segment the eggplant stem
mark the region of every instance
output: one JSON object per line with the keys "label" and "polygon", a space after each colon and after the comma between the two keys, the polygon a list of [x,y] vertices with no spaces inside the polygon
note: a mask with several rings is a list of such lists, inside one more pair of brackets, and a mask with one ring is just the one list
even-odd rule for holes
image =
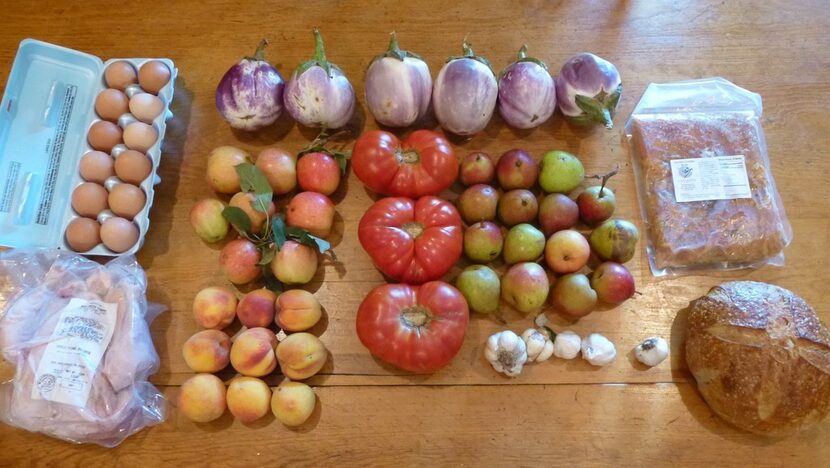
{"label": "eggplant stem", "polygon": [[253,59],[257,61],[265,61],[264,51],[268,44],[267,39],[263,38],[259,43],[256,50],[254,56],[253,54]]}
{"label": "eggplant stem", "polygon": [[523,44],[519,50],[518,55],[518,60],[526,59],[527,55],[527,45]]}
{"label": "eggplant stem", "polygon": [[473,51],[470,44],[467,39],[467,36],[465,36],[462,46],[463,50],[464,57],[473,57],[474,55]]}
{"label": "eggplant stem", "polygon": [[315,42],[315,53],[314,57],[318,65],[325,70],[330,79],[332,77],[331,72],[331,68],[325,54],[324,43],[322,37],[318,28],[314,26],[313,31]]}
{"label": "eggplant stem", "polygon": [[400,49],[395,30],[391,34],[390,42],[389,46],[387,50],[387,56],[392,56],[397,58],[402,61],[405,57],[405,56]]}
{"label": "eggplant stem", "polygon": [[613,127],[613,122],[610,111],[606,108],[603,107],[602,112],[602,116],[604,120],[605,124],[606,129],[612,129]]}

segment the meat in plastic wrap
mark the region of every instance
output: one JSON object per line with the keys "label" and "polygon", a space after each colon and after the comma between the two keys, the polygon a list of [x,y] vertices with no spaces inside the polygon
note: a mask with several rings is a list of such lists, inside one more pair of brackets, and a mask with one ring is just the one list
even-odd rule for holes
{"label": "meat in plastic wrap", "polygon": [[6,298],[0,317],[0,357],[14,368],[14,376],[9,380],[0,382],[0,420],[11,425],[77,443],[94,443],[111,448],[142,428],[164,421],[166,409],[165,399],[147,379],[158,370],[159,361],[148,326],[164,308],[146,301],[146,275],[133,256],[123,256],[102,265],[78,255],[54,250],[12,250],[0,253],[0,274],[6,283],[3,288]]}

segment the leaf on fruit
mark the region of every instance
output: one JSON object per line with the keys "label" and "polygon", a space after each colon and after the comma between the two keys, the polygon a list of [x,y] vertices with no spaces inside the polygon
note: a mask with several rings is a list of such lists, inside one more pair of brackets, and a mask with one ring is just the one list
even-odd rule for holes
{"label": "leaf on fruit", "polygon": [[240,208],[232,206],[223,208],[222,215],[242,236],[247,238],[251,229],[251,221],[248,215]]}
{"label": "leaf on fruit", "polygon": [[275,249],[266,247],[261,250],[261,258],[257,265],[264,266],[269,265],[275,256],[276,252]]}
{"label": "leaf on fruit", "polygon": [[280,250],[286,241],[287,239],[286,231],[286,227],[284,219],[282,215],[277,215],[272,221],[272,235],[273,241],[276,246],[276,250]]}
{"label": "leaf on fruit", "polygon": [[242,163],[234,167],[240,179],[240,185],[243,192],[254,194],[254,200],[251,201],[251,206],[256,210],[262,212],[267,212],[273,197],[273,191],[265,175],[255,166],[249,163]]}
{"label": "leaf on fruit", "polygon": [[279,293],[283,291],[282,283],[274,277],[272,272],[269,266],[262,266],[263,272],[264,284],[266,288],[274,292]]}
{"label": "leaf on fruit", "polygon": [[307,246],[317,249],[322,254],[328,252],[331,254],[332,258],[336,260],[336,256],[331,249],[331,244],[325,240],[312,235],[306,230],[298,227],[290,226],[286,228],[287,238]]}
{"label": "leaf on fruit", "polygon": [[351,157],[351,151],[343,151],[345,152],[334,151],[333,156],[337,162],[342,174],[345,175],[347,167],[348,161]]}

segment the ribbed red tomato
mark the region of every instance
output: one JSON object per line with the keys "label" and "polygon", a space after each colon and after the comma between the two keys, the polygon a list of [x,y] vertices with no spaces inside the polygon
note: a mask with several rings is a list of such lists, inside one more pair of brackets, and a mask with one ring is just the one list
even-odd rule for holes
{"label": "ribbed red tomato", "polygon": [[460,257],[462,250],[463,235],[461,219],[455,207],[447,201],[431,196],[425,196],[416,200],[400,197],[383,198],[371,206],[364,214],[359,223],[358,232],[359,241],[378,269],[391,278],[410,284],[418,284],[439,278],[450,270]]}
{"label": "ribbed red tomato", "polygon": [[392,133],[378,130],[364,132],[356,141],[351,158],[352,169],[359,179],[371,190],[385,195],[415,198],[427,195],[437,195],[451,186],[458,174],[459,163],[449,142],[438,133],[427,130],[418,130],[412,133],[402,142]]}
{"label": "ribbed red tomato", "polygon": [[469,319],[468,306],[462,294],[454,287],[442,281],[432,281],[419,286],[400,284],[383,284],[373,289],[362,302],[357,312],[356,323],[358,337],[366,348],[375,356],[408,371],[419,373],[432,373],[448,364],[461,348]]}

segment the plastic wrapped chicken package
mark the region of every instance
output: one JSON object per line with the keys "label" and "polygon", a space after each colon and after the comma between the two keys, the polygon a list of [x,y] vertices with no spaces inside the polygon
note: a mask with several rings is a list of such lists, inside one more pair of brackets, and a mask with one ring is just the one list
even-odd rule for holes
{"label": "plastic wrapped chicken package", "polygon": [[74,254],[52,250],[13,250],[0,253],[0,276],[9,283],[3,287],[7,299],[0,315],[0,357],[14,368],[14,376],[0,383],[0,420],[10,425],[77,443],[93,443],[108,447],[114,446],[142,428],[162,422],[165,418],[166,404],[164,397],[147,379],[158,370],[159,361],[148,326],[164,308],[146,301],[146,275],[133,256],[120,257],[103,265]]}

